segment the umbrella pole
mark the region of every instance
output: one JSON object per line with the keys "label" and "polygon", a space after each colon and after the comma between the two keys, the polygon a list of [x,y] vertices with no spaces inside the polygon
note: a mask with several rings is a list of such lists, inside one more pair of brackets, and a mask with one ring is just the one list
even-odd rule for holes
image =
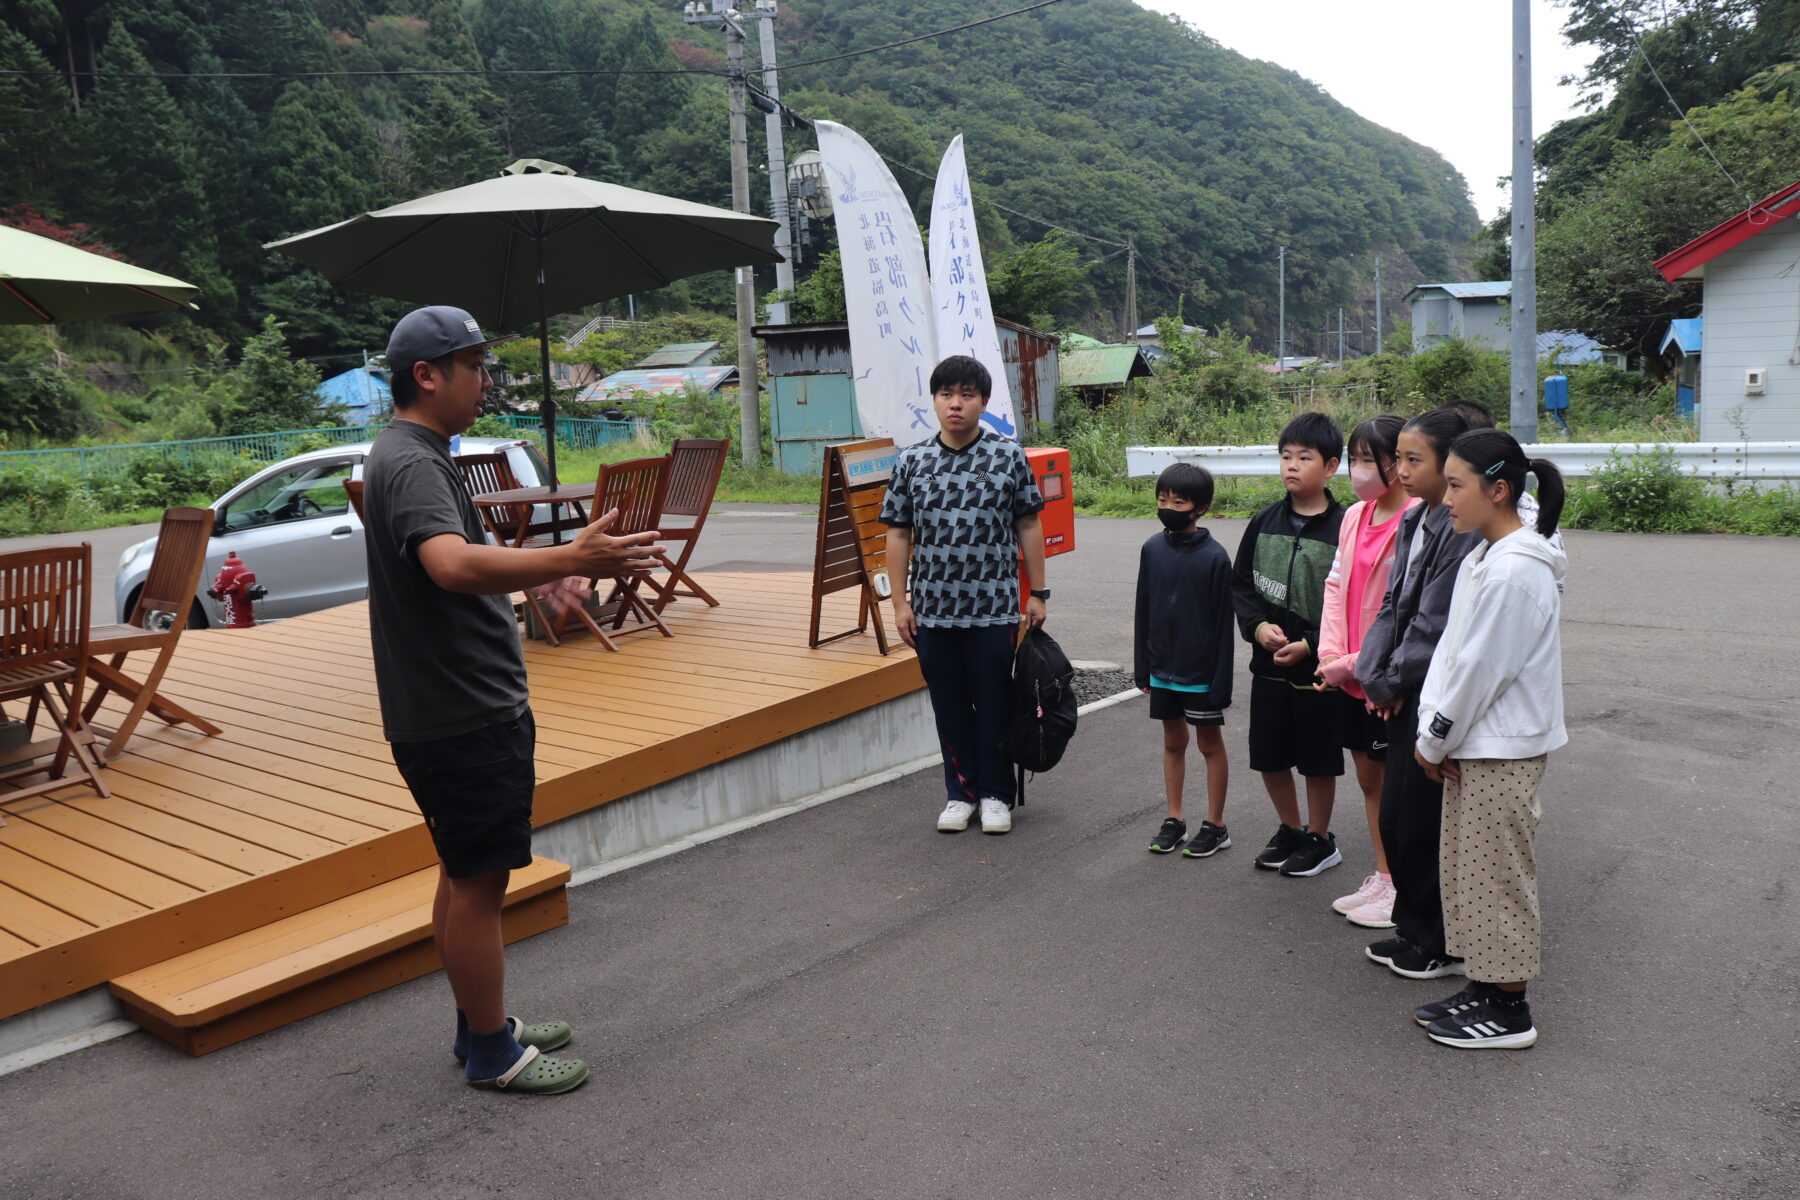
{"label": "umbrella pole", "polygon": [[[544,235],[542,214],[538,214],[534,245],[536,253],[538,303],[540,319],[540,366],[542,385],[542,397],[540,403],[540,414],[545,430],[547,463],[550,475],[549,484],[554,489],[558,484],[556,457],[556,405],[552,395],[548,338],[544,264]],[[561,545],[560,506],[552,500],[551,507],[551,520],[553,528],[553,544]]]}

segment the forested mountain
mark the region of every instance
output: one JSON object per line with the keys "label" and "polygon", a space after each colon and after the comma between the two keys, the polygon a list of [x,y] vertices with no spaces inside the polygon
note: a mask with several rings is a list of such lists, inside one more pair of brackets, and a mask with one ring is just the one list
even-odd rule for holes
{"label": "forested mountain", "polygon": [[[724,205],[729,197],[722,41],[712,30],[684,25],[676,0],[0,0],[0,69],[65,73],[0,76],[0,210],[26,204],[57,224],[79,224],[130,261],[183,276],[206,290],[201,326],[236,341],[273,311],[302,353],[378,344],[389,307],[336,289],[259,244],[388,202],[489,176],[517,156],[550,158],[595,176]],[[971,0],[784,0],[777,24],[785,101],[803,115],[845,120],[893,158],[930,174],[951,135],[964,133],[978,196],[1103,239],[1136,238],[1144,319],[1183,301],[1189,321],[1274,334],[1277,246],[1287,245],[1289,322],[1315,325],[1336,307],[1368,300],[1371,256],[1383,253],[1392,294],[1424,275],[1443,276],[1478,225],[1463,182],[1441,156],[1361,119],[1294,73],[1226,51],[1199,32],[1121,0],[1075,0],[942,38],[809,67],[805,63],[993,14],[1005,6]],[[1124,261],[1096,264],[1054,315],[1105,332],[1120,312]],[[990,257],[1046,235],[1040,223],[982,208]],[[669,301],[725,304],[724,285],[696,280]],[[901,173],[924,217],[930,183]],[[161,78],[222,72],[275,73],[275,78]],[[1075,241],[1084,260],[1112,254],[1111,246]],[[502,75],[507,69],[570,70],[578,75]],[[752,163],[761,160],[761,121],[752,120]],[[760,210],[768,196],[760,178],[751,189]],[[472,74],[393,76],[420,69]],[[296,72],[365,72],[303,79]],[[789,153],[810,142],[797,130]]]}

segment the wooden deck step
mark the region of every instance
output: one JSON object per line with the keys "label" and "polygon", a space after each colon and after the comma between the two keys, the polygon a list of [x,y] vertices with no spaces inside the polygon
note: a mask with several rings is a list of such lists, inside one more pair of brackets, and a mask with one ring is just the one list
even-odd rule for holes
{"label": "wooden deck step", "polygon": [[[131,1019],[150,1032],[198,1056],[441,968],[429,921],[439,871],[433,866],[111,980],[109,986]],[[568,865],[537,857],[528,868],[511,873],[502,924],[508,943],[567,923]]]}

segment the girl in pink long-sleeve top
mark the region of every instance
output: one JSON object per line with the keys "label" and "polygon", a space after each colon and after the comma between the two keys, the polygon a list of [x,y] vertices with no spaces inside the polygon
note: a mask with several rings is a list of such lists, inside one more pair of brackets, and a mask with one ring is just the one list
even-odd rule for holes
{"label": "girl in pink long-sleeve top", "polygon": [[1403,512],[1420,501],[1409,497],[1394,472],[1397,438],[1404,422],[1400,416],[1385,413],[1362,423],[1353,431],[1348,444],[1352,487],[1358,499],[1344,514],[1336,555],[1325,585],[1317,688],[1340,688],[1334,710],[1341,745],[1352,752],[1371,837],[1376,868],[1355,892],[1333,901],[1333,908],[1355,924],[1371,928],[1391,928],[1394,891],[1379,831],[1379,813],[1387,748],[1386,723],[1372,713],[1353,672],[1364,635],[1377,616],[1386,594]]}

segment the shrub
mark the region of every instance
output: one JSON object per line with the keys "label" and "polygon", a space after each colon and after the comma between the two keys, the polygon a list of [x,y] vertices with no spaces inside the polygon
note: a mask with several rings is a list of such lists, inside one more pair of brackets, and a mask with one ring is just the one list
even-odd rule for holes
{"label": "shrub", "polygon": [[1702,483],[1681,471],[1671,450],[1656,446],[1647,452],[1626,456],[1615,453],[1604,467],[1598,468],[1588,488],[1572,490],[1574,521],[1587,528],[1633,532],[1689,532],[1705,527],[1700,505],[1705,495]]}

